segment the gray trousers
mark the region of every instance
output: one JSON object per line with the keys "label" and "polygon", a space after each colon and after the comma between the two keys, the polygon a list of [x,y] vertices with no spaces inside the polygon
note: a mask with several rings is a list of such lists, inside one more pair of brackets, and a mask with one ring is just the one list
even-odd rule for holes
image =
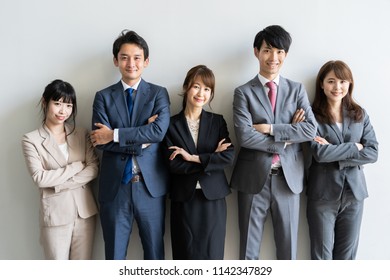
{"label": "gray trousers", "polygon": [[299,213],[300,195],[292,193],[282,173],[278,175],[270,175],[260,193],[256,194],[248,194],[238,191],[239,230],[240,228],[240,259],[259,259],[260,250],[265,221],[270,212],[273,224],[277,259],[284,260],[291,260],[296,259],[297,251],[298,233]]}
{"label": "gray trousers", "polygon": [[341,199],[337,201],[313,200],[308,199],[307,210],[307,216],[309,227],[311,250],[311,258],[315,260],[321,259],[328,260],[351,260],[356,258],[363,212],[364,200],[358,201],[354,196],[350,188],[346,187],[342,194]]}

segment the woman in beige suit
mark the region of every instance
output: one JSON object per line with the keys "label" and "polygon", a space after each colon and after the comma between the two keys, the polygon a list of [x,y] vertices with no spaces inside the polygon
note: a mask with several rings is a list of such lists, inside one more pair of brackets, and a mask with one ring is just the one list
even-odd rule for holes
{"label": "woman in beige suit", "polygon": [[89,138],[88,130],[75,126],[75,120],[77,108],[75,91],[69,83],[59,80],[55,80],[46,87],[40,102],[43,114],[43,124],[38,129],[24,135],[22,142],[23,152],[29,172],[34,182],[39,188],[41,201],[40,214],[41,241],[46,259],[91,259],[96,219],[98,209],[89,183],[98,175],[98,159]]}

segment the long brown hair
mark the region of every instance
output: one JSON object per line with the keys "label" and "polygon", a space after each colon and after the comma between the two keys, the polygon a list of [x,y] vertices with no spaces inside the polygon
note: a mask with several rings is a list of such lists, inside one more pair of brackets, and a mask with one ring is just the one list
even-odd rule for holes
{"label": "long brown hair", "polygon": [[363,118],[363,110],[354,100],[352,96],[354,86],[354,82],[352,72],[348,65],[342,61],[338,60],[333,61],[329,61],[322,66],[317,76],[316,82],[316,86],[315,97],[312,105],[312,109],[316,117],[319,122],[324,123],[331,124],[336,122],[330,112],[330,108],[328,103],[327,98],[322,87],[324,80],[326,76],[329,72],[334,71],[336,77],[339,79],[348,81],[350,83],[347,95],[343,98],[342,103],[343,108],[346,109],[349,117],[356,122],[360,122]]}

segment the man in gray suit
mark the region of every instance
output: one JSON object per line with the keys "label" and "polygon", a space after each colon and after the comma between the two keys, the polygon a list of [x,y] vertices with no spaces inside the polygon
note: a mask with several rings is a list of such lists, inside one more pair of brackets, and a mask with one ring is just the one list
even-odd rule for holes
{"label": "man in gray suit", "polygon": [[304,160],[300,143],[312,140],[316,134],[316,122],[310,106],[306,91],[303,85],[280,76],[279,72],[287,55],[291,42],[291,37],[282,27],[274,25],[266,28],[257,34],[254,41],[254,55],[259,60],[260,71],[254,78],[245,84],[235,89],[233,107],[234,127],[240,149],[231,180],[231,186],[238,191],[239,228],[240,232],[240,259],[258,259],[264,225],[269,211],[272,217],[276,247],[276,254],[278,259],[296,259],[299,215],[300,195],[303,189],[304,177]]}

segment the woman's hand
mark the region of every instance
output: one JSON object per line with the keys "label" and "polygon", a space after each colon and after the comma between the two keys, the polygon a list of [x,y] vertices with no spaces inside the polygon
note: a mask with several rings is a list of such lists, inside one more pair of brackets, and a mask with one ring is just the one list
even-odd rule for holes
{"label": "woman's hand", "polygon": [[221,140],[218,144],[218,146],[216,150],[214,151],[217,152],[222,152],[226,150],[231,144],[232,143],[222,143],[226,140],[225,138]]}
{"label": "woman's hand", "polygon": [[199,156],[190,154],[185,150],[182,148],[176,146],[172,146],[167,149],[174,150],[169,159],[171,160],[175,159],[177,155],[181,155],[182,157],[185,161],[194,162],[200,163]]}
{"label": "woman's hand", "polygon": [[319,136],[316,136],[314,139],[314,141],[322,145],[326,145],[330,144],[326,139]]}

